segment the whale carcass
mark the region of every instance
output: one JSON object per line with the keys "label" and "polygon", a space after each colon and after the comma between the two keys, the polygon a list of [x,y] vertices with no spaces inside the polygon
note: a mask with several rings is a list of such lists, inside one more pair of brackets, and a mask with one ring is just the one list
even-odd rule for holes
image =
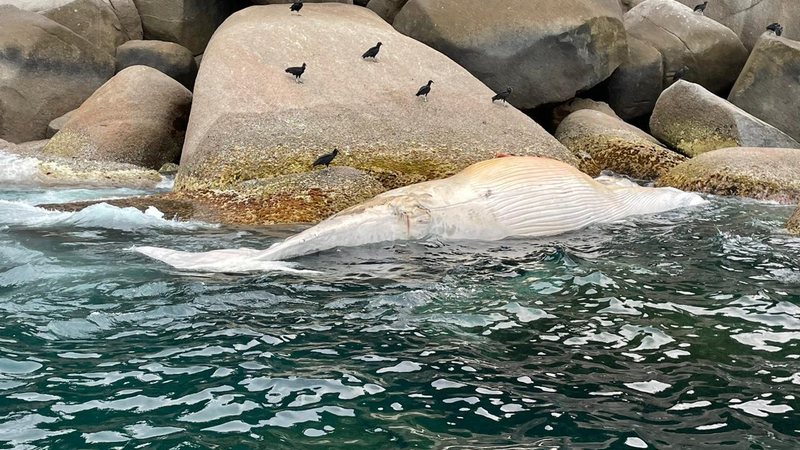
{"label": "whale carcass", "polygon": [[246,272],[272,269],[275,261],[282,261],[338,247],[356,246],[387,241],[436,239],[443,240],[496,240],[516,236],[536,237],[554,235],[580,229],[592,224],[613,222],[634,215],[652,214],[705,203],[700,196],[671,188],[654,188],[600,183],[570,165],[550,159],[534,157],[505,157],[479,162],[448,178],[420,183],[385,192],[364,203],[348,208],[310,228],[264,250],[246,249],[231,249],[194,253],[151,247],[137,247],[136,251],[183,270],[222,272]]}

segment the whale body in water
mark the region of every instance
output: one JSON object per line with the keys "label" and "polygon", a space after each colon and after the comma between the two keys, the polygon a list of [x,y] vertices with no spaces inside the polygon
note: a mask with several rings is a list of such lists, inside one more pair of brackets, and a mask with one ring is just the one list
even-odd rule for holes
{"label": "whale body in water", "polygon": [[580,229],[592,224],[613,222],[630,216],[658,213],[678,208],[697,205],[705,202],[699,195],[670,188],[641,187],[631,183],[625,185],[601,183],[567,164],[550,159],[535,157],[504,157],[479,162],[448,178],[420,183],[385,192],[368,201],[344,210],[314,226],[264,250],[242,248],[193,253],[153,247],[136,247],[137,251],[181,270],[235,273],[276,269],[276,262],[335,248],[391,241],[436,239],[443,240],[479,240],[492,241],[512,237],[529,237],[550,236]]}

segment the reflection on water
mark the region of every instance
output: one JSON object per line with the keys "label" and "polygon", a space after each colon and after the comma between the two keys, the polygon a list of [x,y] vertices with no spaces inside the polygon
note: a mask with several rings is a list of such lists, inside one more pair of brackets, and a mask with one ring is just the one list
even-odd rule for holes
{"label": "reflection on water", "polygon": [[780,227],[791,208],[719,198],[698,209],[639,219],[545,240],[511,240],[494,243],[399,243],[333,251],[299,259],[301,267],[323,272],[319,275],[259,274],[245,277],[186,275],[126,250],[136,243],[193,250],[243,246],[262,248],[294,230],[248,230],[175,223],[158,216],[106,206],[78,213],[48,213],[30,206],[41,199],[66,198],[76,193],[6,191],[0,197],[0,337],[0,443],[15,448],[439,448],[443,449],[590,448],[792,448],[800,435],[800,240],[783,234]]}

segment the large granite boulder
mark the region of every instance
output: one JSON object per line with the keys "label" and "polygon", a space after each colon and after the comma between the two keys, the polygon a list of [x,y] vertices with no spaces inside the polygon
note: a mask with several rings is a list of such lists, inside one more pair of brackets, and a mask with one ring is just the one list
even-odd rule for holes
{"label": "large granite boulder", "polygon": [[396,16],[409,0],[370,0],[367,7],[375,12],[385,20],[390,23],[393,23]]}
{"label": "large granite boulder", "polygon": [[154,41],[134,40],[129,41],[117,48],[116,55],[116,68],[118,72],[128,67],[142,65],[154,68],[178,81],[192,91],[197,74],[198,68],[195,58],[190,50],[176,43],[161,41]]}
{"label": "large granite boulder", "polygon": [[750,197],[758,199],[776,201],[787,204],[800,204],[800,150],[779,148],[740,148],[719,149],[693,158],[677,166],[659,180],[658,185],[669,186],[684,190],[704,192],[718,195]]}
{"label": "large granite boulder", "polygon": [[599,175],[601,171],[607,170],[639,179],[654,179],[664,174],[687,158],[665,148],[653,137],[633,126],[619,119],[597,111],[583,109],[570,114],[560,125],[556,132],[556,138],[576,154],[581,160],[581,170],[593,176]]}
{"label": "large granite boulder", "polygon": [[637,118],[651,113],[659,96],[663,89],[664,72],[662,55],[657,49],[648,43],[633,37],[628,37],[628,55],[616,71],[612,74],[607,83],[608,97],[609,104],[620,117],[626,120]]}
{"label": "large granite boulder", "polygon": [[0,159],[4,166],[0,168],[0,184],[7,185],[77,186],[146,188],[152,189],[162,182],[162,177],[155,171],[128,164],[108,162],[102,162],[58,157],[42,154],[42,148],[49,142],[44,140],[15,144],[0,139]]}
{"label": "large granite boulder", "polygon": [[748,51],[734,32],[710,18],[693,12],[692,9],[673,0],[645,0],[624,15],[625,28],[629,35],[647,42],[662,54],[665,79],[663,85],[668,85],[676,71],[686,67],[689,73],[687,78],[716,93],[726,91],[734,82],[739,72],[746,62]]}
{"label": "large granite boulder", "polygon": [[0,68],[0,138],[17,143],[45,138],[50,121],[77,107],[115,73],[113,57],[65,27],[39,14],[0,4]]}
{"label": "large granite boulder", "polygon": [[605,80],[627,57],[626,35],[622,23],[620,5],[614,0],[409,0],[394,20],[394,27],[401,32],[446,54],[498,93],[510,86],[515,90],[509,101],[518,108],[532,108],[543,104],[567,100],[575,96],[576,92],[590,88]]}
{"label": "large granite boulder", "polygon": [[[295,0],[251,0],[253,3],[262,5],[277,4],[290,4],[295,2]],[[353,0],[304,0],[304,3],[318,3],[335,2],[349,4],[353,4]]]}
{"label": "large granite boulder", "polygon": [[792,136],[796,140],[800,141],[800,69],[800,42],[765,34],[755,47],[729,96],[729,100],[737,106]]}
{"label": "large granite boulder", "polygon": [[72,113],[69,119],[44,148],[43,154],[97,161],[109,161],[132,164],[158,170],[164,163],[176,161],[180,154],[191,104],[192,93],[170,77],[154,69],[144,66],[134,66],[121,71],[99,89],[77,110]]}
{"label": "large granite boulder", "polygon": [[744,111],[727,101],[714,95],[700,85],[681,80],[664,91],[657,102],[650,120],[650,132],[657,138],[683,153],[693,157],[705,152],[728,147],[767,147],[800,148],[800,144],[785,133]]}
{"label": "large granite boulder", "polygon": [[72,110],[57,118],[52,120],[48,125],[46,136],[48,140],[53,137],[67,122],[76,110]]}
{"label": "large granite boulder", "polygon": [[[712,0],[706,10],[705,15],[726,26],[735,32],[741,39],[744,45],[749,49],[753,48],[760,35],[764,32],[766,25],[775,22],[781,23],[785,28],[785,37],[792,39],[800,39],[800,2],[792,0]],[[699,4],[698,0],[677,0],[690,7]]]}
{"label": "large granite boulder", "polygon": [[789,232],[793,234],[800,235],[800,205],[797,209],[787,223],[787,228]]}
{"label": "large granite boulder", "polygon": [[227,0],[133,0],[139,11],[142,21],[145,39],[175,42],[186,47],[196,55],[202,53],[214,31],[225,19],[235,7],[234,2]]}
{"label": "large granite boulder", "polygon": [[[194,102],[176,187],[183,190],[230,188],[250,179],[263,179],[307,171],[316,157],[338,146],[341,151],[334,164],[350,166],[376,176],[386,188],[448,176],[477,161],[492,157],[499,152],[546,156],[577,164],[571,153],[522,112],[490,101],[493,92],[446,56],[414,40],[401,35],[372,11],[361,7],[332,3],[305,5],[302,18],[288,19],[283,5],[251,7],[234,14],[218,29],[204,55],[203,66],[196,83]],[[360,54],[379,40],[384,46],[378,62],[362,61]],[[305,63],[309,64],[302,83],[296,83],[284,68]],[[431,78],[435,81],[427,103],[413,94]]]}
{"label": "large granite boulder", "polygon": [[0,4],[9,4],[28,11],[37,12],[68,28],[109,54],[113,55],[116,47],[130,39],[141,39],[142,35],[141,23],[137,12],[131,0],[1,0]]}

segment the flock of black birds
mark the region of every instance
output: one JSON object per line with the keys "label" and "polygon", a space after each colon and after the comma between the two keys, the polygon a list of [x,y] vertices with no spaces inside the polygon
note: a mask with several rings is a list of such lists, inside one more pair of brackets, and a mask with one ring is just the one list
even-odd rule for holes
{"label": "flock of black birds", "polygon": [[[316,159],[312,165],[314,167],[324,165],[327,169],[333,160],[338,154],[338,149],[334,148],[332,152],[321,156]],[[379,42],[362,54],[362,59],[377,61],[377,56],[383,44]],[[304,62],[302,66],[294,67],[289,67],[285,71],[294,76],[297,82],[302,83],[301,78],[307,66]],[[501,101],[506,105],[509,97],[513,91],[512,87],[507,87],[506,90],[498,93],[491,98],[492,102]],[[415,95],[422,98],[427,102],[428,95],[431,91],[431,85],[435,82],[430,79],[425,85],[421,86]],[[677,81],[685,77],[689,71],[688,66],[684,66],[674,72],[673,77],[673,82]],[[780,24],[776,22],[768,25],[766,28],[777,36],[781,36],[784,30]],[[303,6],[303,0],[293,2],[290,8],[291,13],[299,13]],[[694,12],[704,14],[709,2],[707,1],[697,5],[694,8]]]}

